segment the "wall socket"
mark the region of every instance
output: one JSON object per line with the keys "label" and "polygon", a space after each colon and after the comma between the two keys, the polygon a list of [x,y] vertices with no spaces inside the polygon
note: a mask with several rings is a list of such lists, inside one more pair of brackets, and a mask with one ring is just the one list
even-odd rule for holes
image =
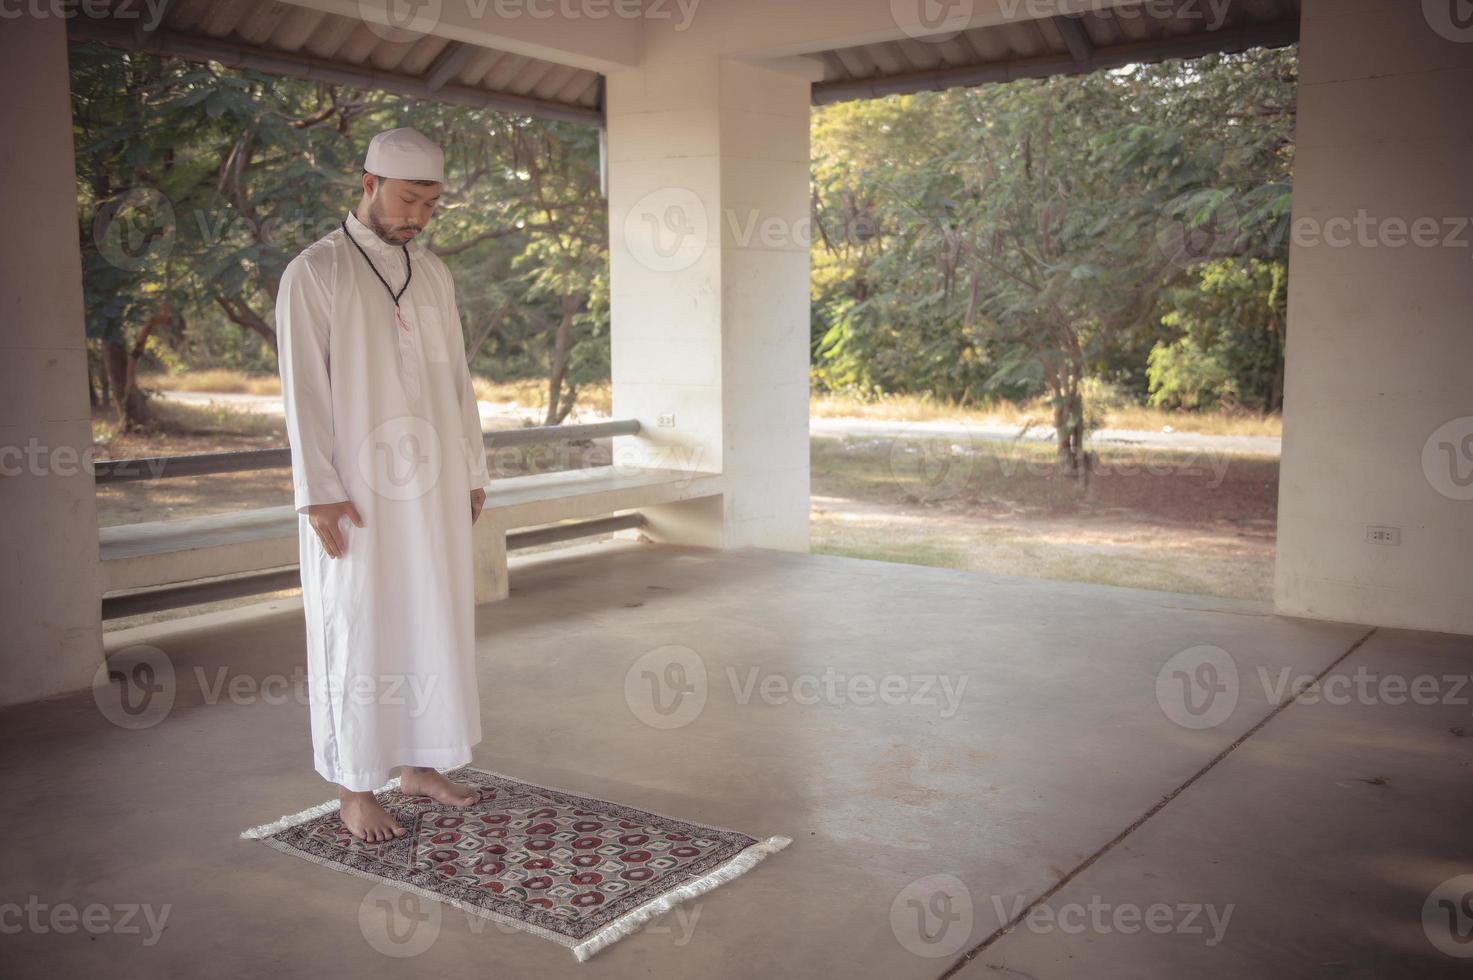
{"label": "wall socket", "polygon": [[657,427],[675,427],[675,417],[673,413],[662,413],[657,416]]}
{"label": "wall socket", "polygon": [[1366,540],[1371,543],[1390,546],[1399,546],[1401,542],[1401,529],[1396,527],[1382,526],[1366,526]]}

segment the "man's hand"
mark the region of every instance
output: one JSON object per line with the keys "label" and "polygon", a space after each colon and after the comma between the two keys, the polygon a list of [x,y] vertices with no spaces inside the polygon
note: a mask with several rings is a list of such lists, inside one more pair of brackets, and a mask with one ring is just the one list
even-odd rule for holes
{"label": "man's hand", "polygon": [[346,539],[339,525],[340,516],[347,515],[356,527],[363,527],[364,523],[352,503],[346,501],[308,506],[306,513],[313,528],[330,558],[340,558],[346,552]]}
{"label": "man's hand", "polygon": [[485,491],[481,487],[471,491],[471,522],[474,526],[483,508],[486,497]]}

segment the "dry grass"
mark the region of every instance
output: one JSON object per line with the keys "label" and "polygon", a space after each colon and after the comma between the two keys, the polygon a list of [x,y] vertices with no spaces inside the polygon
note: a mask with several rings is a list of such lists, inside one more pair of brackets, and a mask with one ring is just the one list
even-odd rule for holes
{"label": "dry grass", "polygon": [[1215,435],[1282,436],[1282,419],[1280,415],[1260,416],[1246,413],[1240,414],[1221,412],[1194,413],[1170,412],[1144,406],[1131,406],[1110,411],[1106,414],[1107,424],[1111,428],[1148,431],[1157,431],[1171,425],[1176,431]]}
{"label": "dry grass", "polygon": [[[816,394],[809,400],[812,417],[846,417],[901,421],[950,420],[999,425],[1051,425],[1052,411],[1042,398],[1024,404],[1000,403],[982,408],[967,409],[923,395],[888,395],[872,402],[835,394]],[[1170,425],[1175,431],[1219,435],[1282,435],[1281,417],[1221,412],[1199,413],[1168,412],[1143,406],[1116,406],[1105,412],[1105,423],[1109,428],[1158,431]],[[140,376],[144,386],[176,390],[280,395],[278,375],[249,375],[239,371],[212,370],[174,375],[153,374]],[[499,382],[477,377],[473,382],[479,400],[546,410],[546,383],[539,379]],[[609,382],[580,388],[575,415],[610,416],[612,409],[612,390]]]}
{"label": "dry grass", "polygon": [[[818,394],[810,399],[810,414],[815,417],[845,417],[900,421],[944,420],[997,425],[1052,425],[1052,410],[1043,398],[1020,404],[1002,402],[982,408],[968,409],[924,395],[887,395],[873,401],[832,394]],[[1103,415],[1108,428],[1155,431],[1171,426],[1175,431],[1219,435],[1281,435],[1282,425],[1280,416],[1261,417],[1249,414],[1168,412],[1141,406],[1125,406],[1108,409]]]}
{"label": "dry grass", "polygon": [[[524,380],[504,382],[495,382],[476,376],[473,381],[478,400],[493,403],[512,404],[545,413],[547,402],[547,383],[542,380]],[[579,387],[575,410],[567,421],[574,421],[574,415],[586,421],[588,415],[608,416],[612,408],[612,389],[609,383]]]}
{"label": "dry grass", "polygon": [[174,374],[150,373],[138,375],[138,386],[146,388],[200,392],[211,392],[265,395],[280,395],[280,377],[274,374],[248,374],[242,371],[222,369],[213,369]]}
{"label": "dry grass", "polygon": [[93,444],[99,448],[99,458],[125,458],[148,455],[174,455],[192,452],[215,452],[254,448],[272,448],[285,438],[285,427],[280,417],[238,410],[223,403],[200,406],[152,399],[148,403],[151,420],[142,430],[120,436],[116,418],[110,410],[92,413]]}

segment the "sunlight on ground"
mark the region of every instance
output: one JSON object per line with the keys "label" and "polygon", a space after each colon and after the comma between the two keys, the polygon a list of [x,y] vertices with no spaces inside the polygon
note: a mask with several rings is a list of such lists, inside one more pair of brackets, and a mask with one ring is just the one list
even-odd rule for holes
{"label": "sunlight on ground", "polygon": [[1271,599],[1278,467],[1274,459],[1232,457],[1209,469],[1189,454],[1113,449],[1101,453],[1101,466],[1087,485],[1054,469],[1048,444],[976,443],[970,453],[922,453],[890,440],[812,439],[812,487],[811,551],[1024,576],[1259,600]]}

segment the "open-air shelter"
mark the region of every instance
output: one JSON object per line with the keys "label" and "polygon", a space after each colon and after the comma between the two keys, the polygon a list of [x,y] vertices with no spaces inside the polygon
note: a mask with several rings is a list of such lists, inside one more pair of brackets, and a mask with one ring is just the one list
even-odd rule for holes
{"label": "open-air shelter", "polygon": [[[630,939],[578,969],[610,975],[821,976],[1455,976],[1473,950],[1466,904],[1473,867],[1469,692],[1454,682],[1473,673],[1473,228],[1472,144],[1473,26],[1459,0],[965,0],[945,6],[896,0],[385,4],[374,0],[16,4],[0,23],[5,234],[0,242],[4,566],[0,682],[9,825],[31,833],[0,856],[8,895],[47,901],[172,903],[173,920],[160,942],[23,928],[6,942],[23,972],[387,974],[404,966],[360,941],[356,886],[230,839],[236,830],[324,795],[307,762],[304,707],[215,697],[193,677],[288,675],[301,657],[301,608],[280,601],[104,634],[108,600],[291,566],[297,538],[270,512],[170,527],[97,530],[67,61],[68,43],[85,40],[586,123],[603,131],[610,239],[614,468],[509,483],[476,532],[486,763],[669,812],[792,835],[793,847],[703,902],[700,923]],[[985,575],[809,554],[809,111],[816,104],[1297,43],[1301,51],[1289,333],[1275,589],[1271,605]],[[124,731],[99,714],[90,689],[106,654],[139,643],[164,648],[181,680],[167,721]],[[693,650],[706,668],[707,705],[694,724],[664,731],[643,723],[626,701],[625,672],[664,645]],[[569,968],[565,953],[522,934],[484,934],[451,919],[415,968],[538,975]],[[1199,648],[1226,650],[1237,673],[1232,710],[1212,725],[1185,724],[1162,706],[1161,677],[1170,659]],[[1186,929],[1039,927],[1035,906],[1086,908],[1097,898],[1112,908],[1234,908],[1219,943]],[[829,699],[803,704],[793,682],[826,675],[966,680],[960,701]],[[1369,695],[1294,701],[1278,681],[1285,678],[1435,678],[1436,697]],[[573,519],[620,536],[519,564],[515,544]],[[743,700],[737,680],[754,672],[789,693]],[[898,926],[919,888],[930,925]]]}

